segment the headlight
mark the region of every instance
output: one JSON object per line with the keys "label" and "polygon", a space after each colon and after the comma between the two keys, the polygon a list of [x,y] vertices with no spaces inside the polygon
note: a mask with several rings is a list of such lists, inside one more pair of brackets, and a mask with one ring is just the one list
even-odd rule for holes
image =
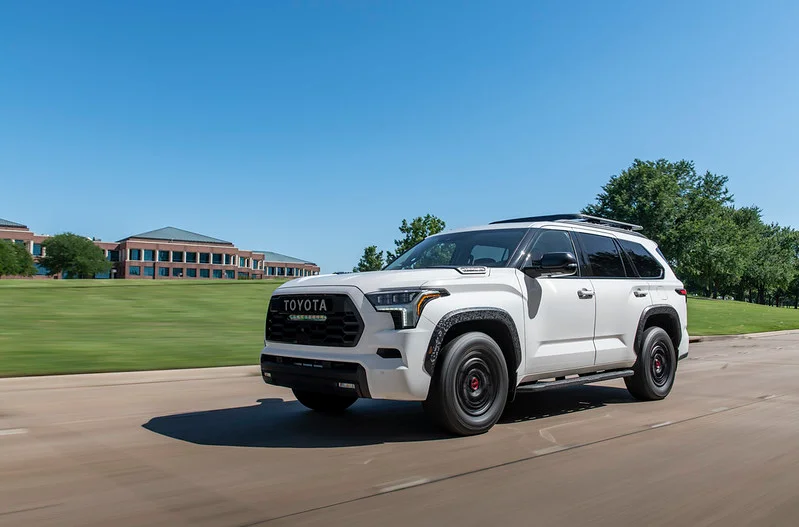
{"label": "headlight", "polygon": [[421,314],[426,304],[437,298],[450,294],[442,289],[414,289],[412,290],[387,290],[370,293],[365,295],[376,311],[390,313],[394,321],[395,329],[407,329],[416,327]]}

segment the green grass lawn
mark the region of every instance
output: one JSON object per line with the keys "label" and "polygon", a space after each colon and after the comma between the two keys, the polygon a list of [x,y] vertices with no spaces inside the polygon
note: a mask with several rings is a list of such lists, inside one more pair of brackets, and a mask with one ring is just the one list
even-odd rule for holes
{"label": "green grass lawn", "polygon": [[698,298],[688,298],[688,329],[691,336],[740,334],[792,329],[799,329],[799,311],[791,308],[779,308],[734,301],[727,301]]}
{"label": "green grass lawn", "polygon": [[[0,280],[0,376],[134,370],[256,364],[262,344],[265,312],[270,295],[281,282],[269,280],[259,281],[128,281],[88,280],[28,281]],[[774,308],[728,301],[715,301],[690,298],[689,303],[689,332],[693,335],[729,334],[799,328],[799,310]]]}
{"label": "green grass lawn", "polygon": [[0,280],[0,376],[155,369],[251,364],[257,364],[262,345],[265,314],[270,295],[281,282],[272,280],[193,282],[171,281],[118,281],[86,280],[30,281]]}

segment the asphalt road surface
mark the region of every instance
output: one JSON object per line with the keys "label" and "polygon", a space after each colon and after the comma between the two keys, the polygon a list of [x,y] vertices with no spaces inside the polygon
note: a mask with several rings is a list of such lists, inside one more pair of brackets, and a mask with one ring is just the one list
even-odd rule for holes
{"label": "asphalt road surface", "polygon": [[273,525],[331,526],[514,525],[799,525],[799,333],[692,344],[690,358],[680,363],[675,388],[664,402],[638,403],[629,398],[622,381],[522,396],[490,433],[472,438],[447,438],[428,425],[419,404],[359,401],[346,416],[325,417],[307,411],[285,390],[264,385],[254,368],[243,368],[0,380],[0,525],[65,525],[86,526],[167,525],[218,526]]}

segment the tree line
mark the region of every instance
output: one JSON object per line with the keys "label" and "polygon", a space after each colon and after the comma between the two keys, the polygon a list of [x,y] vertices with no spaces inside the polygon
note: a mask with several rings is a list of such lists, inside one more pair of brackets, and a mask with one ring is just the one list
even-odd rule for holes
{"label": "tree line", "polygon": [[[672,162],[664,159],[645,161],[636,159],[629,167],[609,179],[593,202],[582,209],[583,213],[641,225],[646,236],[657,242],[662,252],[691,293],[712,298],[727,298],[770,305],[799,307],[799,232],[790,227],[763,221],[762,209],[755,205],[737,206],[727,187],[728,178],[711,172],[697,173],[694,163],[686,160]],[[366,248],[354,272],[379,270],[426,237],[445,229],[445,221],[429,214],[409,221],[403,220],[399,230],[404,236],[395,241],[396,251],[385,253],[373,245]]]}
{"label": "tree line", "polygon": [[[109,271],[113,265],[104,257],[104,251],[87,238],[73,233],[63,233],[48,238],[42,242],[42,246],[45,250],[45,255],[39,259],[39,263],[51,275],[60,275],[65,272],[70,278],[92,278],[97,274]],[[0,276],[16,276],[29,277],[35,275],[37,271],[33,258],[24,245],[5,240],[0,240]]]}

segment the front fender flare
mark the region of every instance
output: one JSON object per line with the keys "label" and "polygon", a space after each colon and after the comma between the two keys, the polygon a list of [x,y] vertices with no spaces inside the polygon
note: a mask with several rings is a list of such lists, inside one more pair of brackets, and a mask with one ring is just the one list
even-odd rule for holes
{"label": "front fender flare", "polygon": [[[424,370],[433,377],[435,366],[448,331],[454,326],[461,323],[475,321],[490,321],[502,323],[509,332],[516,361],[514,371],[518,368],[522,359],[520,340],[516,326],[510,314],[503,309],[490,307],[474,307],[455,310],[448,313],[439,320],[431,336],[424,360]],[[512,378],[511,384],[515,386]]]}

